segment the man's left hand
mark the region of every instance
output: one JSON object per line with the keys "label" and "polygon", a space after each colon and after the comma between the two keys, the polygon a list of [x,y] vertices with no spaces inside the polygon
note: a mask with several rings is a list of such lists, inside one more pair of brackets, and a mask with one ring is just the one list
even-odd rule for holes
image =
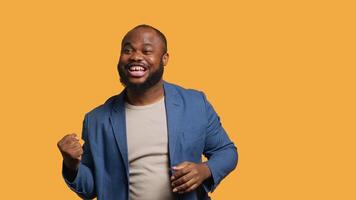
{"label": "man's left hand", "polygon": [[190,192],[194,190],[205,180],[211,176],[211,174],[210,170],[206,164],[202,163],[198,164],[190,162],[183,162],[171,168],[175,171],[171,177],[173,192],[183,193]]}

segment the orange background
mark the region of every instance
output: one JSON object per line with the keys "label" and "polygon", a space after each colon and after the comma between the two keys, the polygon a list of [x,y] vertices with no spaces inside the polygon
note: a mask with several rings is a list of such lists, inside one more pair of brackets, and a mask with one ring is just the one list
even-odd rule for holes
{"label": "orange background", "polygon": [[82,1],[46,1],[34,0],[0,2],[1,35],[0,40],[1,134],[0,147],[1,199],[79,199],[65,184],[61,176],[61,156],[55,143],[66,134],[73,132],[80,134],[84,114],[122,90],[116,69],[122,36],[133,26],[143,23],[151,24],[166,34],[169,44],[170,60],[165,72],[165,80],[187,87],[204,91],[221,117],[223,125],[239,149],[240,159],[238,169],[226,178],[212,195],[215,200],[236,199],[281,199],[356,199],[355,186],[356,120],[355,93],[355,52],[355,1],[226,1]]}

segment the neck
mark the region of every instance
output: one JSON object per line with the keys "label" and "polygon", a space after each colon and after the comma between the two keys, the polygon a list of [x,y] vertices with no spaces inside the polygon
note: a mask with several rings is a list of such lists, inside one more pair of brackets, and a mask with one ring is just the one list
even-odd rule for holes
{"label": "neck", "polygon": [[144,91],[138,91],[127,88],[126,93],[126,101],[130,104],[138,106],[141,106],[151,104],[161,99],[164,95],[163,80],[160,80],[159,82],[150,88]]}

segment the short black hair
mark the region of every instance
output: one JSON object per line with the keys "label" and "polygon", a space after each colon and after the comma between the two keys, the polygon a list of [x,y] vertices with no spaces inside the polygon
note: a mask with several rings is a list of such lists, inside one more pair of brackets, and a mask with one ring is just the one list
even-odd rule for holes
{"label": "short black hair", "polygon": [[159,30],[150,25],[145,24],[142,24],[138,25],[131,29],[128,33],[136,29],[141,28],[148,28],[154,30],[158,35],[162,41],[164,45],[163,49],[163,53],[167,53],[168,49],[168,46],[166,36]]}

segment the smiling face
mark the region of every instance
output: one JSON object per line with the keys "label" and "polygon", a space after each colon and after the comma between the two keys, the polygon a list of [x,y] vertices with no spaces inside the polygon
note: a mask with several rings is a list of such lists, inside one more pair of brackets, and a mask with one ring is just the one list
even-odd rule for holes
{"label": "smiling face", "polygon": [[119,61],[118,65],[118,69],[121,83],[125,86],[130,89],[141,91],[147,90],[156,84],[162,79],[164,68],[168,61],[168,55],[165,51],[165,47],[164,43],[162,39],[154,29],[146,27],[133,28],[134,29],[127,33],[122,42],[121,52]]}

